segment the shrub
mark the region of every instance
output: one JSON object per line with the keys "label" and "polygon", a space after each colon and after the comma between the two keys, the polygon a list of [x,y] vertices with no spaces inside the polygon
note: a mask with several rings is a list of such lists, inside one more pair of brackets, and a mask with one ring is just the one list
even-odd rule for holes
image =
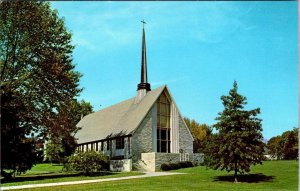
{"label": "shrub", "polygon": [[171,169],[174,170],[179,169],[180,168],[180,164],[178,163],[170,163]]}
{"label": "shrub", "polygon": [[166,163],[162,163],[164,164],[161,164],[161,170],[165,171],[172,170],[170,164]]}
{"label": "shrub", "polygon": [[67,159],[67,161],[64,166],[65,170],[70,171],[78,171],[82,172],[86,175],[90,175],[96,172],[97,172],[110,169],[109,168],[109,164],[108,157],[101,153],[94,151],[88,151],[84,152],[76,152]]}
{"label": "shrub", "polygon": [[185,162],[171,163],[163,163],[161,166],[161,170],[166,171],[170,170],[174,170],[178,169],[183,168],[193,167],[194,166],[192,162],[190,161],[183,161]]}
{"label": "shrub", "polygon": [[192,162],[190,161],[186,161],[182,162],[179,162],[180,168],[184,168],[193,167],[194,166]]}

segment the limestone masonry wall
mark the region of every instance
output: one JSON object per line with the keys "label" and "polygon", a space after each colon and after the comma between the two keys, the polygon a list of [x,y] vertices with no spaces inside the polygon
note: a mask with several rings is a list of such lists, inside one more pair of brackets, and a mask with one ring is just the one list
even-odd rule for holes
{"label": "limestone masonry wall", "polygon": [[122,160],[110,160],[110,171],[116,171],[121,172],[125,171],[126,172],[130,172],[132,169],[132,160],[130,159],[124,159]]}
{"label": "limestone masonry wall", "polygon": [[135,133],[133,134],[131,143],[132,149],[132,157],[133,161],[131,162],[137,162],[140,158],[141,160],[141,153],[147,153],[152,152],[152,124],[151,109],[137,129]]}
{"label": "limestone masonry wall", "polygon": [[204,154],[202,153],[193,153],[193,154],[189,156],[189,160],[198,165],[199,165],[204,162]]}
{"label": "limestone masonry wall", "polygon": [[180,153],[156,153],[155,156],[155,169],[156,171],[160,169],[161,165],[161,164],[166,163],[175,163],[180,162]]}
{"label": "limestone masonry wall", "polygon": [[153,152],[151,153],[142,153],[141,155],[141,159],[139,164],[140,166],[140,170],[145,171],[152,172],[160,170],[162,164],[165,163],[177,163],[183,161],[190,161],[194,163],[195,164],[200,165],[203,161],[205,156],[201,153],[190,153],[192,154],[186,153],[157,153]]}
{"label": "limestone masonry wall", "polygon": [[179,119],[179,150],[182,150],[183,153],[193,153],[193,140],[191,135],[182,118],[180,116]]}

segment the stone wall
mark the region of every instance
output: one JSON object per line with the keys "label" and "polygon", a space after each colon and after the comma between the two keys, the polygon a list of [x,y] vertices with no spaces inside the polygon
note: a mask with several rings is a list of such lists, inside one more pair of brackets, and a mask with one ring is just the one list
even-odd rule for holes
{"label": "stone wall", "polygon": [[175,163],[180,162],[180,153],[156,153],[155,156],[155,171],[160,170],[161,164],[166,163]]}
{"label": "stone wall", "polygon": [[199,165],[204,162],[204,154],[202,153],[192,153],[194,154],[190,155],[190,161],[191,161],[195,164]]}
{"label": "stone wall", "polygon": [[193,153],[193,140],[192,136],[189,131],[187,126],[185,124],[180,115],[179,117],[179,150],[184,153]]}
{"label": "stone wall", "polygon": [[125,171],[126,172],[130,172],[132,169],[132,160],[130,159],[124,159],[122,160],[110,160],[110,171],[116,171],[121,172]]}
{"label": "stone wall", "polygon": [[177,163],[183,161],[190,161],[197,164],[198,165],[202,163],[204,159],[204,155],[201,153],[158,153],[152,152],[150,153],[142,153],[141,155],[141,159],[139,162],[139,170],[144,171],[152,172],[161,170],[160,169],[162,164],[165,163]]}
{"label": "stone wall", "polygon": [[152,148],[152,124],[151,109],[133,135],[131,141],[131,147],[133,163],[137,162],[140,158],[141,160],[141,153],[148,153],[153,151]]}

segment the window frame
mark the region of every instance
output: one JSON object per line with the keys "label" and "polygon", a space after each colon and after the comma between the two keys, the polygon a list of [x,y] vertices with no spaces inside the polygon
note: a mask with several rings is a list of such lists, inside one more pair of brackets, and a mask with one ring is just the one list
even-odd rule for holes
{"label": "window frame", "polygon": [[101,143],[101,151],[104,151],[104,142],[103,141],[99,142]]}
{"label": "window frame", "polygon": [[116,140],[116,149],[124,149],[125,147],[125,142],[124,137],[117,137]]}
{"label": "window frame", "polygon": [[[157,152],[164,153],[170,153],[170,147],[171,143],[170,134],[170,123],[171,113],[170,115],[171,109],[171,102],[169,98],[164,91],[160,96],[157,101]],[[165,137],[166,138],[162,139],[162,132],[164,132],[165,130]],[[164,117],[166,121],[162,121],[162,120]],[[165,109],[160,109],[163,108]]]}
{"label": "window frame", "polygon": [[107,145],[106,150],[109,151],[110,151],[110,147],[111,143],[110,140],[107,140]]}

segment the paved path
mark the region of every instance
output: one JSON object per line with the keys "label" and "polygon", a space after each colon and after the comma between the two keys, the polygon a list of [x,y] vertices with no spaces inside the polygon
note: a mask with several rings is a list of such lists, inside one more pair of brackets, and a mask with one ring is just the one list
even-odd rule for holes
{"label": "paved path", "polygon": [[143,175],[129,176],[125,177],[111,178],[101,179],[91,180],[73,181],[65,182],[49,183],[31,184],[25,185],[13,186],[1,187],[0,190],[11,190],[18,189],[33,188],[42,187],[57,186],[72,185],[79,184],[92,183],[103,182],[121,180],[133,179],[151,177],[160,176],[164,176],[180,174],[186,174],[184,173],[166,172],[147,172]]}

